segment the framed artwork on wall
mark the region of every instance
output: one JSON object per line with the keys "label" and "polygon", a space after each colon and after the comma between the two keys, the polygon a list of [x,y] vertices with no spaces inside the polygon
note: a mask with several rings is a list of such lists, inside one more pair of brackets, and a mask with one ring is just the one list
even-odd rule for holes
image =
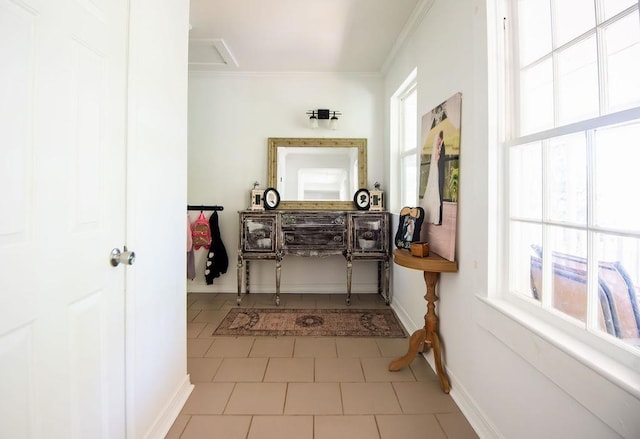
{"label": "framed artwork on wall", "polygon": [[455,247],[459,185],[460,144],[461,134],[461,111],[462,93],[457,93],[422,116],[421,135],[419,203],[425,212],[425,219],[422,226],[422,239],[429,242],[431,250],[448,260],[455,261]]}

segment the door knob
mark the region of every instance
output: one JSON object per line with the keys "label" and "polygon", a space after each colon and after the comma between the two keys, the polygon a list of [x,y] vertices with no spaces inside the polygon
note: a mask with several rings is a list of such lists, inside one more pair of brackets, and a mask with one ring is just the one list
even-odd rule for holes
{"label": "door knob", "polygon": [[115,267],[122,263],[128,265],[132,265],[135,261],[135,252],[128,251],[125,245],[122,252],[118,248],[114,248],[111,252],[110,257],[110,261],[111,265]]}

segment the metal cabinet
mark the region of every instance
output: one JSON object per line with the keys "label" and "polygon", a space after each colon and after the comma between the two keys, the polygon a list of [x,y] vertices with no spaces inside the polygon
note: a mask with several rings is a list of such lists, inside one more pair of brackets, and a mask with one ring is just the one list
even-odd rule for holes
{"label": "metal cabinet", "polygon": [[243,284],[247,294],[250,293],[250,264],[252,260],[274,260],[276,268],[276,305],[280,304],[280,280],[282,260],[286,255],[309,256],[343,255],[346,261],[347,277],[346,289],[347,293],[346,302],[350,305],[351,295],[351,275],[354,260],[369,260],[378,262],[378,293],[382,294],[389,305],[389,263],[390,259],[389,238],[389,212],[348,212],[326,211],[279,210],[262,212],[250,211],[239,211],[238,291],[237,304],[241,302]]}

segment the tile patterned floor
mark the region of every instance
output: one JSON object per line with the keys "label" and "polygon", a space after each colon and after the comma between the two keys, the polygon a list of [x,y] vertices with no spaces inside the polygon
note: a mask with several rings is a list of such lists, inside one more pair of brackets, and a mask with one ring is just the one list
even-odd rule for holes
{"label": "tile patterned floor", "polygon": [[[471,439],[477,436],[450,396],[442,393],[436,376],[422,356],[418,356],[408,368],[392,373],[387,370],[388,362],[406,352],[409,339],[361,338],[282,337],[224,337],[211,335],[228,311],[236,305],[234,294],[193,294],[188,295],[187,306],[188,326],[187,331],[188,371],[195,388],[166,438],[171,439],[199,439],[210,438],[239,439],[397,439]],[[281,306],[287,308],[345,308],[343,295],[294,294],[281,296]],[[353,295],[351,308],[384,308],[384,303],[378,295]],[[273,296],[264,294],[253,294],[243,298],[243,307],[273,307]]]}

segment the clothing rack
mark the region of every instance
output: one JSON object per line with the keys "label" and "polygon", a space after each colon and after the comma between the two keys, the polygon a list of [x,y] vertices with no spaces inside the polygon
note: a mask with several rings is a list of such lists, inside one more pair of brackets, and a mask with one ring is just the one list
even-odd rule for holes
{"label": "clothing rack", "polygon": [[187,205],[187,210],[192,211],[198,211],[196,210],[203,211],[223,211],[225,207],[218,205]]}

